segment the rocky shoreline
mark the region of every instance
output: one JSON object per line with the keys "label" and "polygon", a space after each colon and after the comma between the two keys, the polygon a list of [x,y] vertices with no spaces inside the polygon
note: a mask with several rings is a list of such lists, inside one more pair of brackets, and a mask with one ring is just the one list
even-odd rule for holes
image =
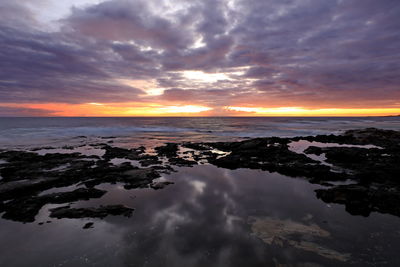
{"label": "rocky shoreline", "polygon": [[[146,147],[128,148],[115,147],[110,143],[88,144],[105,152],[102,156],[93,155],[89,156],[74,152],[72,147],[62,149],[71,149],[71,153],[47,153],[41,156],[38,151],[51,148],[37,148],[30,151],[0,150],[0,212],[3,218],[25,223],[34,221],[41,208],[48,204],[64,204],[64,206],[49,210],[51,218],[103,218],[109,215],[118,215],[131,216],[133,208],[120,205],[110,205],[86,208],[74,208],[72,203],[101,197],[108,192],[95,188],[101,184],[110,184],[121,183],[125,189],[142,188],[162,189],[173,182],[156,180],[165,174],[175,171],[176,167],[190,167],[200,164],[211,164],[221,168],[233,169],[247,168],[279,173],[291,177],[300,177],[324,186],[316,191],[316,197],[327,203],[338,203],[346,206],[346,210],[351,214],[367,216],[372,212],[388,213],[400,217],[400,180],[400,132],[396,131],[369,128],[367,129],[347,131],[341,135],[323,135],[288,138],[271,137],[250,139],[236,142],[169,143],[156,147],[151,153]],[[303,151],[294,151],[291,146],[304,142],[308,146]],[[67,192],[48,192],[54,189],[75,186],[74,190]],[[119,164],[113,164],[113,160],[125,160]]]}

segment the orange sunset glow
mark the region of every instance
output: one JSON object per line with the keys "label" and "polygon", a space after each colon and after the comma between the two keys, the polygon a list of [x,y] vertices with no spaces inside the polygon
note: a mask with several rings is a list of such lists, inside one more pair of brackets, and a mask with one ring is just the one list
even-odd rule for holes
{"label": "orange sunset glow", "polygon": [[353,108],[327,108],[313,109],[298,107],[275,107],[271,108],[259,107],[241,107],[225,106],[218,110],[211,107],[196,105],[169,105],[165,106],[157,103],[94,103],[75,104],[57,103],[25,104],[15,104],[7,105],[7,107],[24,108],[45,110],[50,116],[64,116],[69,117],[78,116],[87,116],[91,117],[98,116],[102,117],[121,116],[166,116],[175,117],[186,116],[190,117],[195,116],[211,116],[215,115],[244,116],[305,116],[303,117],[312,116],[388,116],[400,114],[400,108]]}

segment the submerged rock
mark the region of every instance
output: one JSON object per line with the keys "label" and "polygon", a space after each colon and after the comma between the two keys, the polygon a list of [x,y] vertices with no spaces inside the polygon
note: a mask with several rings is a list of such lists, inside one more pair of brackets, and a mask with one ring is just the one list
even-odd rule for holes
{"label": "submerged rock", "polygon": [[321,239],[330,237],[330,233],[319,226],[315,224],[304,224],[290,220],[281,220],[273,218],[263,217],[250,217],[249,220],[252,232],[266,244],[284,248],[287,247],[291,247],[313,253],[317,254],[322,257],[333,260],[344,262],[348,261],[350,258],[350,254],[346,253],[342,253],[318,244],[318,243],[309,241],[310,239],[321,238]]}

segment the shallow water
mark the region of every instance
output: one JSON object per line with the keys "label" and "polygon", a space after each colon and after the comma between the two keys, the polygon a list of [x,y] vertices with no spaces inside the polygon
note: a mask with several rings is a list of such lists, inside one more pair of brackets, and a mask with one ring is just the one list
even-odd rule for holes
{"label": "shallow water", "polygon": [[[322,187],[300,179],[289,178],[278,174],[246,169],[229,170],[207,165],[200,165],[192,168],[179,168],[178,172],[162,177],[175,183],[161,190],[143,189],[126,190],[120,185],[101,185],[97,188],[106,188],[109,192],[100,199],[76,203],[74,206],[88,207],[103,204],[125,204],[136,209],[131,218],[109,216],[105,220],[89,219],[52,219],[50,223],[36,224],[48,220],[48,209],[57,205],[46,205],[37,217],[36,223],[23,224],[0,219],[1,254],[0,266],[272,266],[280,264],[318,264],[313,266],[399,266],[398,248],[400,244],[400,218],[389,215],[373,213],[367,218],[348,214],[341,205],[328,205],[316,198],[314,190]],[[282,239],[277,238],[272,244],[265,242],[251,229],[256,219],[271,223],[295,225],[296,230]],[[304,249],[296,245],[296,240],[306,241],[312,246]],[[94,228],[85,230],[81,226],[90,221],[94,222]],[[324,234],[313,233],[308,229],[317,229]],[[274,229],[278,236],[280,230]]]}

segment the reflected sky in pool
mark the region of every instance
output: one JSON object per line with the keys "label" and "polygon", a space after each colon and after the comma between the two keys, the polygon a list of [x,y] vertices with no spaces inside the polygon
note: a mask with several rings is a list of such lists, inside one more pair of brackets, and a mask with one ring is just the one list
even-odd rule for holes
{"label": "reflected sky in pool", "polygon": [[[47,224],[48,209],[57,205],[47,205],[40,212],[35,223],[25,224],[4,220],[0,220],[1,251],[0,266],[221,266],[275,266],[279,264],[290,264],[297,266],[395,266],[400,264],[397,254],[400,243],[400,219],[393,216],[374,213],[367,218],[348,214],[342,205],[328,205],[315,197],[314,189],[322,187],[300,179],[289,178],[278,174],[246,169],[232,170],[223,169],[208,165],[202,165],[191,168],[180,168],[178,172],[163,177],[175,183],[161,190],[145,189],[124,190],[120,185],[101,185],[97,188],[107,188],[108,193],[99,199],[75,203],[74,206],[86,207],[104,204],[124,204],[136,208],[132,218],[110,216],[103,220],[91,219],[53,219]],[[291,221],[306,226],[312,225],[330,233],[327,237],[304,234],[290,236],[294,240],[305,240],[314,245],[317,252],[293,247],[290,242],[267,244],[260,237],[253,233],[251,225],[254,218],[268,218],[279,223]],[[338,261],[321,255],[322,247],[349,256],[348,261]],[[94,228],[85,230],[81,226],[90,221],[94,221]],[[46,222],[39,226],[37,222]]]}

